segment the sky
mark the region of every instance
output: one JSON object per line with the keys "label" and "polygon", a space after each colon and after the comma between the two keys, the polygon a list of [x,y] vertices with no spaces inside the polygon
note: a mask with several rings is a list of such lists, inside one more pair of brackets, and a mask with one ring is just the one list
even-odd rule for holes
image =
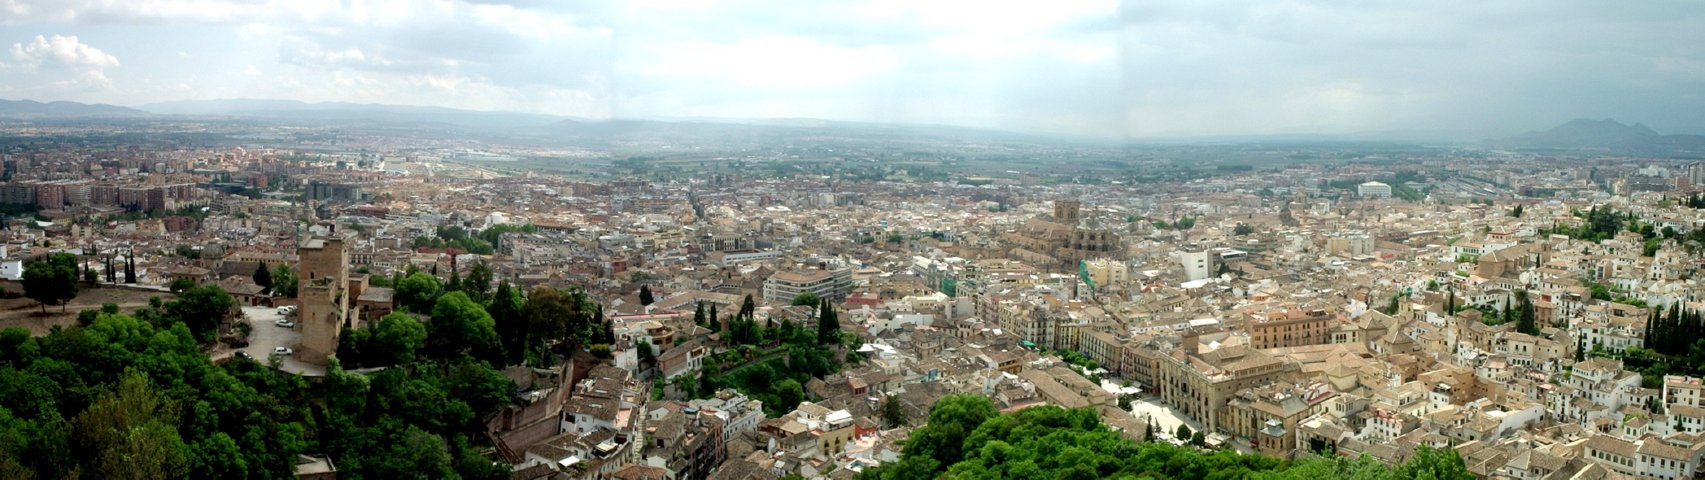
{"label": "sky", "polygon": [[0,98],[137,105],[174,100],[249,98],[439,106],[598,118],[800,118],[946,125],[1128,139],[1263,135],[1413,132],[1483,138],[1544,129],[1577,117],[1642,122],[1663,133],[1705,133],[1705,9],[1690,1],[1607,2],[1595,0],[1423,1],[1005,0],[625,0],[0,0]]}

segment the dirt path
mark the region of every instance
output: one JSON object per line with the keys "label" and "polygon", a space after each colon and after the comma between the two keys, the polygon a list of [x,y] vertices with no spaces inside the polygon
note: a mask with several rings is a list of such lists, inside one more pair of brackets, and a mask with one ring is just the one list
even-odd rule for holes
{"label": "dirt path", "polygon": [[[0,330],[16,326],[24,327],[36,335],[44,335],[54,326],[75,326],[78,312],[85,309],[99,308],[106,303],[115,303],[124,311],[129,312],[148,305],[150,297],[160,297],[164,301],[171,300],[173,295],[166,292],[144,291],[119,288],[83,288],[71,302],[63,308],[56,306],[48,306],[45,315],[39,303],[25,297],[0,299]],[[21,285],[15,282],[0,282],[6,292],[23,292]]]}

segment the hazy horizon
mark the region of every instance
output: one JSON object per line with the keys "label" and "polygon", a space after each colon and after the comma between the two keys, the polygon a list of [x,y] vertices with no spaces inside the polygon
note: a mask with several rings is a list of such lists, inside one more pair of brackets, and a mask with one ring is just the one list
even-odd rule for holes
{"label": "hazy horizon", "polygon": [[0,0],[0,98],[138,106],[182,100],[262,99],[420,106],[602,118],[822,119],[839,121],[936,125],[1124,139],[1430,132],[1445,137],[1484,138],[1545,129],[1577,117],[1645,124],[1662,133],[1705,133],[1705,28],[1705,13],[1682,1],[1608,5],[1585,1],[1371,5],[1330,0],[1246,6],[1217,2],[907,2],[886,0],[815,4],[743,1],[552,2],[525,0],[280,1],[276,0],[47,1]]}

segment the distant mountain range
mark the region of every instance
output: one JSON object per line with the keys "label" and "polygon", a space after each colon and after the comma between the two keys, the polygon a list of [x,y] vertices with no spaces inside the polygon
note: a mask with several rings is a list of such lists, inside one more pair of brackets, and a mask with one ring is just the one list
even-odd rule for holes
{"label": "distant mountain range", "polygon": [[46,103],[28,100],[0,100],[0,117],[27,118],[58,118],[112,116],[141,116],[149,114],[138,109],[102,104],[87,104],[63,101],[48,102]]}
{"label": "distant mountain range", "polygon": [[1606,153],[1621,154],[1688,157],[1705,155],[1705,136],[1680,134],[1672,135],[1663,135],[1642,124],[1625,125],[1613,119],[1596,120],[1586,119],[1576,119],[1542,132],[1530,132],[1507,138],[1487,141],[1489,145],[1499,148],[1522,149],[1573,150],[1601,151]]}
{"label": "distant mountain range", "polygon": [[[154,118],[159,117],[228,118],[287,124],[307,124],[353,128],[441,130],[587,146],[606,146],[641,143],[706,142],[729,144],[817,139],[829,139],[895,143],[949,141],[979,143],[1051,143],[1061,141],[1110,144],[1102,141],[1054,135],[1017,133],[965,127],[887,124],[806,119],[733,120],[729,119],[594,119],[500,111],[478,111],[449,108],[332,102],[314,103],[286,100],[229,99],[179,101],[147,104],[135,108],[61,101],[0,100],[0,119]],[[1611,154],[1705,158],[1705,135],[1663,135],[1642,124],[1626,125],[1614,120],[1575,119],[1551,129],[1481,142],[1483,146],[1503,149],[1584,151]],[[1411,131],[1345,135],[1287,136],[1290,140],[1327,142],[1386,141],[1443,141],[1438,132],[1420,133]],[[1272,141],[1269,137],[1225,137],[1221,141]]]}
{"label": "distant mountain range", "polygon": [[192,100],[156,103],[139,106],[143,110],[157,114],[174,115],[240,117],[292,121],[307,121],[341,123],[381,124],[401,126],[426,126],[435,125],[494,130],[509,130],[517,128],[542,127],[565,120],[571,117],[498,111],[479,111],[437,107],[404,106],[339,102],[310,103],[288,100],[231,99],[227,100]]}
{"label": "distant mountain range", "polygon": [[499,111],[479,111],[448,108],[349,103],[339,102],[311,103],[288,100],[231,99],[178,101],[149,104],[133,108],[65,102],[42,103],[30,101],[0,102],[0,118],[47,118],[64,119],[129,116],[145,118],[175,117],[207,119],[223,118],[289,124],[307,124],[358,129],[397,129],[456,132],[588,147],[645,144],[684,144],[701,143],[732,144],[780,142],[809,139],[830,139],[897,144],[906,142],[1039,143],[1091,140],[1054,135],[1018,133],[954,126],[885,124],[805,119],[595,119]]}

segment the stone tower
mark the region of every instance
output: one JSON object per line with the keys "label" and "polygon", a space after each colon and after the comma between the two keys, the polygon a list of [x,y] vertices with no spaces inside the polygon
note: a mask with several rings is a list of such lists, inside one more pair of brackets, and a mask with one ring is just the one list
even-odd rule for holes
{"label": "stone tower", "polygon": [[1076,200],[1057,200],[1053,202],[1054,210],[1054,218],[1057,222],[1069,225],[1075,224],[1080,218],[1080,214],[1081,202]]}
{"label": "stone tower", "polygon": [[325,366],[328,356],[336,352],[339,333],[345,325],[349,302],[347,288],[349,257],[348,247],[341,237],[313,237],[299,245],[298,286],[298,300],[300,304],[298,318],[302,333],[300,360]]}

